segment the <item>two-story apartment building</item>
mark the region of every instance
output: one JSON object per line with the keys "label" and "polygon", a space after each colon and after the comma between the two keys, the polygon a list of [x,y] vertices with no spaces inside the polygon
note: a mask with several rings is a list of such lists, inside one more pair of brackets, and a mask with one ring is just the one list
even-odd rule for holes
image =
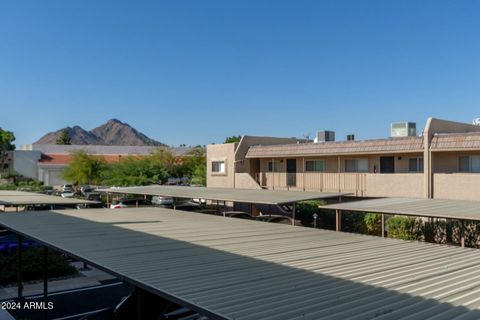
{"label": "two-story apartment building", "polygon": [[207,145],[207,185],[213,187],[259,188],[304,191],[332,191],[349,192],[359,197],[415,197],[480,200],[480,126],[437,119],[429,118],[421,135],[369,140],[330,141],[316,142],[288,139],[244,136],[238,144]]}

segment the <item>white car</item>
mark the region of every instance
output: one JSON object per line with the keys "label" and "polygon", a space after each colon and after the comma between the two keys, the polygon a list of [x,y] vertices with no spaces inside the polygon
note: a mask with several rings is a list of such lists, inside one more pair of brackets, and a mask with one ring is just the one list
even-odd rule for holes
{"label": "white car", "polygon": [[73,198],[74,196],[75,195],[73,191],[63,191],[60,195],[62,196],[60,197],[67,198]]}
{"label": "white car", "polygon": [[193,198],[192,201],[197,204],[201,205],[205,205],[206,203],[206,199],[200,198]]}
{"label": "white car", "polygon": [[157,205],[173,205],[173,198],[169,197],[159,196],[153,196],[152,199],[152,204]]}

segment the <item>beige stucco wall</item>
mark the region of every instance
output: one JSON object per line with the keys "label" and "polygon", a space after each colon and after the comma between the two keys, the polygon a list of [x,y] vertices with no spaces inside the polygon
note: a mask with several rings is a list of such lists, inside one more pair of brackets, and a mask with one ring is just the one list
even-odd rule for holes
{"label": "beige stucco wall", "polygon": [[260,185],[257,183],[249,173],[235,173],[235,188],[252,189],[261,189]]}
{"label": "beige stucco wall", "polygon": [[416,197],[420,198],[423,197],[423,174],[413,173],[405,173],[401,174],[366,174],[366,176],[364,196],[371,197]]}
{"label": "beige stucco wall", "polygon": [[[227,144],[223,144],[207,145],[207,187],[217,187],[234,188],[234,173],[235,155],[235,151],[236,143],[229,143]],[[212,161],[225,161],[225,173],[221,174],[216,173],[212,173]]]}
{"label": "beige stucco wall", "polygon": [[480,173],[435,173],[433,178],[434,184],[434,198],[445,199],[470,200],[480,201]]}

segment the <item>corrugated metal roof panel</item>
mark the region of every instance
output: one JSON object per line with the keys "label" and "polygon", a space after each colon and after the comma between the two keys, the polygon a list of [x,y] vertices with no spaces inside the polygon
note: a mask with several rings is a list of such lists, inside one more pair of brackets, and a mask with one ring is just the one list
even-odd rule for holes
{"label": "corrugated metal roof panel", "polygon": [[63,198],[58,196],[54,196],[36,193],[19,191],[8,191],[0,190],[0,205],[33,205],[38,204],[47,205],[51,205],[58,204],[56,205],[77,204],[93,204],[98,202],[86,200],[73,198]]}
{"label": "corrugated metal roof panel", "polygon": [[382,238],[228,218],[156,208],[139,209],[66,211],[0,215],[0,224],[88,261],[151,291],[174,300],[216,319],[270,319],[274,320],[293,319],[478,319],[480,315],[480,262],[478,250]]}
{"label": "corrugated metal roof panel", "polygon": [[346,202],[323,206],[322,208],[331,209],[337,209],[351,211],[356,211],[375,212],[406,215],[428,217],[459,219],[480,221],[480,201],[458,200],[434,199],[412,198],[383,198],[376,199]]}
{"label": "corrugated metal roof panel", "polygon": [[316,199],[334,198],[350,194],[351,193],[333,192],[313,192],[291,191],[284,191],[257,189],[221,188],[199,187],[165,186],[163,185],[154,185],[150,186],[116,188],[104,189],[97,189],[101,192],[127,194],[150,195],[158,195],[181,198],[201,198],[209,200],[231,201],[236,202],[267,204],[280,204],[297,202],[305,200]]}

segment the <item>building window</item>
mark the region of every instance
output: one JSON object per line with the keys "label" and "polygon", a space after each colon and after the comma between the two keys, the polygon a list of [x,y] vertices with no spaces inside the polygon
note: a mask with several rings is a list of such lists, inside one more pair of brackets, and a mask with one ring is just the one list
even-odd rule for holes
{"label": "building window", "polygon": [[345,172],[368,172],[368,159],[348,159],[346,160],[345,161]]}
{"label": "building window", "polygon": [[323,172],[324,170],[324,161],[322,160],[309,160],[305,162],[305,171],[308,172]]}
{"label": "building window", "polygon": [[424,170],[424,165],[422,156],[417,158],[410,158],[409,161],[409,172],[423,172]]}
{"label": "building window", "polygon": [[480,173],[480,156],[460,156],[459,161],[459,171],[462,172]]}
{"label": "building window", "polygon": [[215,173],[225,173],[225,162],[223,161],[212,161],[212,172]]}
{"label": "building window", "polygon": [[276,161],[269,161],[268,164],[268,172],[279,172],[280,164],[278,160],[274,160]]}

